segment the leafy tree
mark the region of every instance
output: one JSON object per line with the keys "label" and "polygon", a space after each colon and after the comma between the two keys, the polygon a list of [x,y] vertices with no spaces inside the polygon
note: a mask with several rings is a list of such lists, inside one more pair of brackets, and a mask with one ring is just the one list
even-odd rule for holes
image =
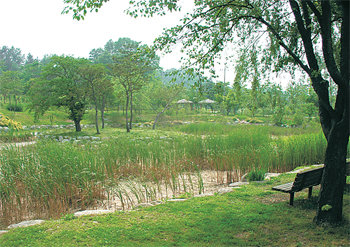
{"label": "leafy tree", "polygon": [[[147,46],[139,46],[139,42],[132,41],[129,39],[121,39],[117,42],[121,42],[120,43],[117,54],[113,58],[114,62],[111,66],[113,75],[116,79],[118,83],[122,85],[124,89],[126,101],[125,100],[126,116],[126,129],[128,133],[132,127],[133,115],[133,96],[135,92],[141,89],[143,85],[149,81],[153,72],[158,66],[159,60],[156,56],[154,52],[150,50]],[[129,103],[130,105],[130,120],[128,119]]]}
{"label": "leafy tree", "polygon": [[[105,66],[101,64],[88,64],[80,66],[79,71],[80,75],[87,85],[88,89],[89,96],[94,103],[95,111],[95,122],[96,130],[97,134],[100,134],[98,123],[98,110],[101,109],[101,117],[103,122],[104,107],[105,108],[106,95],[110,92],[112,88],[112,84],[110,80],[107,76]],[[103,126],[104,128],[104,121]]]}
{"label": "leafy tree", "polygon": [[0,67],[2,71],[14,71],[19,70],[24,61],[24,56],[19,48],[14,48],[13,46],[10,48],[6,46],[3,46],[0,50]]}
{"label": "leafy tree", "polygon": [[156,113],[156,115],[152,128],[155,129],[158,122],[162,115],[173,106],[174,100],[179,97],[179,94],[184,91],[184,87],[181,83],[179,84],[171,83],[173,84],[164,84],[161,80],[162,76],[157,73],[157,74],[150,83],[145,86],[142,91],[142,96],[149,106],[152,112]]}
{"label": "leafy tree", "polygon": [[34,84],[30,88],[31,109],[35,110],[35,116],[37,117],[44,113],[51,106],[63,107],[69,110],[69,118],[74,122],[76,131],[81,131],[81,127],[80,123],[85,112],[87,104],[88,92],[86,83],[81,76],[79,72],[81,67],[89,62],[84,59],[78,59],[67,56],[54,56],[50,58],[50,62],[43,67],[42,77],[34,80]]}
{"label": "leafy tree", "polygon": [[26,58],[25,62],[26,66],[28,64],[32,64],[37,61],[39,60],[35,59],[34,59],[33,55],[30,53],[29,53]]}
{"label": "leafy tree", "polygon": [[[345,170],[347,147],[349,140],[349,47],[349,1],[335,0],[283,0],[279,1],[271,0],[260,1],[248,0],[201,0],[195,2],[195,7],[192,13],[186,16],[178,26],[168,29],[157,41],[156,46],[161,49],[168,49],[174,43],[181,42],[189,58],[190,65],[194,59],[200,69],[212,68],[215,60],[220,54],[224,47],[233,43],[239,37],[243,49],[251,49],[253,44],[262,38],[259,46],[254,46],[261,55],[260,61],[266,65],[266,71],[295,70],[296,66],[306,73],[312,81],[312,86],[318,97],[320,121],[327,144],[321,188],[319,196],[317,214],[315,219],[317,223],[328,222],[332,223],[341,221],[343,217],[342,207],[345,182]],[[128,11],[132,16],[152,16],[157,13],[161,15],[168,11],[178,10],[180,6],[178,1],[167,1],[159,0],[153,1],[138,0],[130,2],[135,6]],[[74,18],[78,19],[85,15],[87,9],[99,9],[106,0],[63,0],[68,5],[64,12],[69,12],[72,8]],[[331,78],[338,87],[336,101],[333,108],[330,102],[329,93],[329,82],[327,78]],[[322,69],[323,63],[326,69]]]}
{"label": "leafy tree", "polygon": [[17,104],[17,99],[23,92],[23,84],[21,83],[20,74],[18,71],[5,71],[7,72],[3,72],[0,76],[0,90],[3,96],[4,103],[6,103],[6,97],[8,97],[9,101],[10,106],[11,104],[11,98],[13,98],[15,102],[16,106]]}

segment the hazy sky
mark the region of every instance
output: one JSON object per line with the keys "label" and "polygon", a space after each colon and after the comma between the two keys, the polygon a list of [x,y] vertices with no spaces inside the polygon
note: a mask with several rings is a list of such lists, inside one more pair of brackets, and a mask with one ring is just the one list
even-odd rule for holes
{"label": "hazy sky", "polygon": [[[0,21],[1,25],[0,34],[0,47],[5,46],[13,46],[21,49],[24,54],[30,53],[35,57],[42,58],[45,54],[70,55],[77,57],[88,57],[91,50],[95,48],[103,47],[107,41],[111,39],[116,41],[121,37],[128,37],[136,41],[140,41],[144,44],[151,45],[154,39],[160,35],[164,28],[168,28],[176,25],[181,17],[192,8],[193,1],[186,0],[182,0],[184,4],[182,13],[172,13],[162,17],[156,16],[152,18],[133,18],[125,14],[125,10],[129,7],[129,0],[111,0],[105,4],[98,13],[88,13],[85,20],[79,21],[73,20],[72,14],[60,14],[64,8],[63,0],[0,0]],[[165,69],[176,68],[180,68],[179,60],[182,54],[175,51],[179,48],[174,47],[175,52],[165,56],[159,54],[161,58],[160,65]],[[226,81],[232,83],[234,76],[234,71],[232,63],[226,71]],[[224,66],[222,64],[215,69],[219,77],[215,80],[224,80]],[[272,80],[281,81],[284,86],[290,79],[288,75],[279,76]]]}
{"label": "hazy sky", "polygon": [[[116,41],[121,37],[127,37],[145,44],[151,45],[154,39],[162,33],[163,28],[174,26],[183,14],[181,13],[174,13],[163,17],[143,18],[133,18],[123,13],[128,7],[128,0],[112,0],[104,5],[98,13],[89,13],[84,21],[79,21],[73,20],[72,15],[68,14],[62,15],[61,12],[64,7],[63,0],[0,0],[1,5],[0,12],[1,33],[0,38],[0,46],[13,46],[21,49],[26,54],[30,52],[33,56],[41,58],[46,54],[69,55],[73,55],[77,57],[88,57],[90,51],[94,48],[103,47],[106,42],[110,39]],[[161,57],[161,66],[165,69],[181,67],[177,61],[180,59],[180,54],[177,53]]]}

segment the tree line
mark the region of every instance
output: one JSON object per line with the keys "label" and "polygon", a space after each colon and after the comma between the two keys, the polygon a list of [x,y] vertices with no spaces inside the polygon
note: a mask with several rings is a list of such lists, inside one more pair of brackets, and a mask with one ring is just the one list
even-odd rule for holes
{"label": "tree line", "polygon": [[122,108],[125,115],[125,127],[128,133],[132,127],[135,108],[147,110],[156,114],[154,129],[160,116],[174,105],[174,101],[184,98],[191,101],[198,107],[198,102],[205,99],[216,101],[210,108],[224,115],[249,115],[254,118],[257,114],[271,117],[274,124],[282,126],[286,115],[292,116],[292,124],[301,126],[306,116],[310,119],[316,117],[318,104],[316,95],[309,84],[296,81],[290,83],[286,89],[270,81],[247,76],[243,67],[237,67],[235,79],[231,85],[227,82],[215,82],[196,73],[192,75],[185,71],[173,69],[165,71],[159,66],[159,58],[151,48],[129,38],[121,38],[117,41],[109,40],[103,48],[92,49],[89,58],[76,58],[69,56],[46,55],[41,60],[33,58],[31,54],[24,56],[19,48],[9,48],[5,46],[1,49],[0,60],[0,87],[2,102],[10,110],[22,109],[21,100],[26,102],[29,109],[34,112],[34,118],[38,119],[51,107],[62,107],[68,111],[70,120],[74,122],[76,131],[81,131],[80,123],[87,109],[92,107],[95,112],[96,133],[100,133],[100,128],[104,128],[104,113],[107,106]]}

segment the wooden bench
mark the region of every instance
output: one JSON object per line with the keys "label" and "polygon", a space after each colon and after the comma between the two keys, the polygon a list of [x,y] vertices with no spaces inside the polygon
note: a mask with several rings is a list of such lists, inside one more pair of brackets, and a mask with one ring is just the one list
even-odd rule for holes
{"label": "wooden bench", "polygon": [[[306,188],[308,188],[309,189],[308,194],[308,198],[310,199],[312,195],[312,187],[320,184],[323,172],[324,167],[321,167],[317,168],[301,172],[296,175],[294,182],[292,182],[276,186],[272,188],[274,190],[283,192],[288,193],[290,193],[290,205],[293,205],[294,197],[294,193],[302,190]],[[350,174],[350,162],[347,162],[346,167],[346,175],[349,176]]]}

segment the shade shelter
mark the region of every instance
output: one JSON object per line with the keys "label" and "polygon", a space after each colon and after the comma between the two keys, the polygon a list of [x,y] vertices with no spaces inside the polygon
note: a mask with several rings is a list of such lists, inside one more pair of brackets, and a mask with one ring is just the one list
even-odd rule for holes
{"label": "shade shelter", "polygon": [[182,99],[176,102],[178,104],[193,104],[193,102],[185,99]]}
{"label": "shade shelter", "polygon": [[188,105],[192,106],[191,107],[191,111],[193,108],[193,102],[185,99],[182,99],[178,101],[177,100],[176,104],[183,105],[183,106]]}
{"label": "shade shelter", "polygon": [[204,100],[203,100],[198,103],[200,104],[212,104],[217,103],[215,101],[208,99]]}
{"label": "shade shelter", "polygon": [[206,99],[204,100],[203,100],[199,102],[198,103],[205,106],[207,109],[208,105],[211,109],[213,113],[213,104],[217,103],[216,102],[210,99]]}

